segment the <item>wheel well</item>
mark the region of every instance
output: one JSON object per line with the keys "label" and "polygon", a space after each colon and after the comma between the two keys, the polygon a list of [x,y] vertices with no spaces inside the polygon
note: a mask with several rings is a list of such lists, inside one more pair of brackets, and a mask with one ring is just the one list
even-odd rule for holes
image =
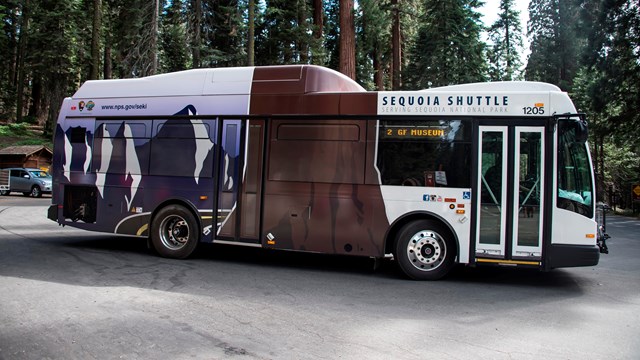
{"label": "wheel well", "polygon": [[151,236],[151,227],[154,220],[158,212],[162,209],[168,206],[173,205],[179,205],[184,207],[191,212],[195,219],[198,227],[198,234],[201,234],[202,230],[202,226],[200,217],[198,212],[196,208],[190,201],[182,199],[169,199],[159,204],[154,210],[151,215],[149,223],[149,236]]}
{"label": "wheel well", "polygon": [[396,236],[406,224],[416,220],[432,220],[441,224],[450,233],[448,234],[455,242],[456,249],[455,253],[457,258],[459,255],[460,244],[455,232],[449,224],[437,215],[430,213],[421,213],[410,213],[401,218],[397,219],[391,226],[385,237],[385,254],[393,253],[394,249]]}

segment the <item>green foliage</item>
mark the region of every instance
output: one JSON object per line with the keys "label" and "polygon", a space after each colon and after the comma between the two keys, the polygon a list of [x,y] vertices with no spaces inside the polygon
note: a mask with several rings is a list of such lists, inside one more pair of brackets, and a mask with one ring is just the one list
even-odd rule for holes
{"label": "green foliage", "polygon": [[0,35],[0,118],[9,118],[14,116],[16,100],[15,68],[17,47],[17,36],[19,20],[15,13],[18,5],[17,1],[13,0],[4,1],[0,9],[0,22],[1,26]]}
{"label": "green foliage", "polygon": [[326,17],[325,30],[325,47],[327,50],[327,57],[325,61],[325,65],[333,69],[339,69],[339,0],[324,0]]}
{"label": "green foliage", "polygon": [[[391,41],[391,17],[388,1],[359,0],[359,11],[356,15],[356,19],[357,35],[356,44],[358,48],[357,55],[357,78],[362,85],[367,89],[372,90],[376,90],[375,77],[375,71],[382,71],[390,61]],[[375,69],[377,64],[380,69]]]}
{"label": "green foliage", "polygon": [[441,1],[427,0],[424,5],[425,13],[420,19],[421,26],[418,31],[417,38],[409,56],[410,60],[405,76],[407,82],[406,87],[416,89],[482,81],[486,80],[485,44],[480,41],[480,33],[482,29],[479,13],[475,10],[481,3],[475,0],[445,0]]}
{"label": "green foliage", "polygon": [[[528,30],[531,46],[525,74],[526,79],[553,83],[570,92],[580,110],[588,113],[591,141],[600,150],[592,152],[599,168],[607,166],[602,155],[616,159],[629,159],[632,153],[640,157],[640,137],[636,136],[640,123],[640,20],[637,0],[530,0]],[[102,0],[102,35],[100,49],[105,67],[112,64],[112,73],[105,69],[103,77],[128,78],[195,67],[241,66],[246,64],[247,30],[247,0]],[[3,0],[0,10],[0,119],[14,121],[20,103],[24,121],[46,124],[45,129],[52,129],[63,97],[73,93],[90,75],[93,0]],[[478,81],[518,79],[520,35],[521,30],[513,0],[502,0],[499,18],[488,30],[492,44],[488,48],[479,38],[483,29],[477,9],[482,3],[478,0],[397,0],[400,19],[403,88],[414,89]],[[255,57],[257,65],[312,63],[338,69],[339,43],[339,0],[324,0],[323,35],[319,38],[314,37],[313,0],[264,0],[256,1],[255,24]],[[392,24],[396,0],[358,0],[355,8],[357,80],[368,89],[389,88],[392,63]],[[603,172],[613,179],[619,175],[637,176],[620,165]],[[11,130],[3,126],[1,135],[12,139],[19,128]],[[160,3],[159,22],[153,11]],[[613,152],[625,148],[624,156]],[[21,85],[18,74],[25,74]],[[20,52],[21,39],[25,49]]]}
{"label": "green foliage", "polygon": [[505,81],[516,80],[520,78],[520,68],[522,64],[520,57],[523,48],[522,35],[522,31],[519,16],[519,11],[515,10],[514,0],[501,0],[499,17],[489,29],[488,32],[492,43],[489,47],[487,53],[489,60],[489,78],[493,81]]}
{"label": "green foliage", "polygon": [[529,7],[529,13],[528,36],[530,40],[530,47],[531,51],[526,68],[525,76],[526,80],[547,82],[557,85],[565,91],[571,91],[571,87],[579,65],[578,61],[584,42],[584,34],[577,31],[581,26],[580,21],[579,0],[531,0]]}
{"label": "green foliage", "polygon": [[606,179],[604,188],[608,190],[613,189],[615,193],[623,195],[622,203],[627,206],[630,204],[630,190],[633,184],[637,184],[640,178],[640,162],[638,162],[638,150],[630,144],[617,145],[612,143],[608,143],[604,145],[604,156],[607,160],[604,164],[604,178]]}
{"label": "green foliage", "polygon": [[246,52],[244,48],[245,30],[245,26],[239,6],[238,0],[202,0],[203,8],[202,36],[203,40],[202,55],[202,65],[206,67],[217,67],[238,66],[246,64]]}
{"label": "green foliage", "polygon": [[[600,189],[604,192],[612,188],[626,194],[631,182],[639,182],[640,176],[637,160],[640,156],[640,140],[636,134],[640,125],[640,51],[640,15],[637,10],[637,2],[626,0],[605,2],[591,0],[583,2],[581,14],[583,27],[586,35],[585,50],[582,56],[582,65],[574,81],[574,98],[580,109],[588,113],[591,138],[591,142],[594,146],[595,166],[603,175],[600,179]],[[588,28],[583,24],[592,24]]]}
{"label": "green foliage", "polygon": [[161,33],[160,35],[162,52],[161,61],[162,69],[166,72],[173,72],[187,69],[189,64],[189,55],[187,39],[186,18],[186,9],[182,1],[172,1],[170,5],[165,10],[163,14]]}
{"label": "green foliage", "polygon": [[263,21],[257,28],[256,51],[256,64],[263,65],[308,63],[313,41],[312,33],[313,27],[311,8],[306,0],[267,0]]}
{"label": "green foliage", "polygon": [[12,124],[0,125],[0,149],[8,146],[31,145],[43,145],[52,148],[52,140],[50,136],[47,136],[40,131],[32,130],[29,124],[25,123],[21,123],[17,124]]}
{"label": "green foliage", "polygon": [[607,159],[604,169],[605,178],[612,183],[617,185],[617,188],[628,188],[624,185],[630,184],[640,179],[640,163],[638,160],[637,150],[630,144],[623,144],[619,145],[610,143],[604,145],[604,152]]}
{"label": "green foliage", "polygon": [[0,137],[20,137],[29,135],[29,131],[27,123],[20,123],[18,124],[14,124],[0,125]]}

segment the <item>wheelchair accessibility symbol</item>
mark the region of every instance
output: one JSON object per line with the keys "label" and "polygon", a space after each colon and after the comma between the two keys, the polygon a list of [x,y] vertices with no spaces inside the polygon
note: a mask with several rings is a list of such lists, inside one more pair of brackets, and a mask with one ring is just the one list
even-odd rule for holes
{"label": "wheelchair accessibility symbol", "polygon": [[462,199],[465,200],[470,200],[471,198],[471,193],[470,191],[467,191],[463,192],[463,194]]}

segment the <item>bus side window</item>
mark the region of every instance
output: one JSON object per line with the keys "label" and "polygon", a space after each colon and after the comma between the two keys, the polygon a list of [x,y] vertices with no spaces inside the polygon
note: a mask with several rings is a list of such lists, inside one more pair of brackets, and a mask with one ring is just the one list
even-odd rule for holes
{"label": "bus side window", "polygon": [[470,122],[461,120],[441,120],[430,118],[419,120],[389,121],[380,121],[377,165],[383,185],[442,187],[448,187],[469,188],[471,181],[470,173],[471,163],[471,141]]}
{"label": "bus side window", "polygon": [[[174,119],[170,120],[154,120],[154,127],[155,133],[151,140],[150,162],[149,169],[150,175],[169,176],[202,177],[212,177],[212,161],[213,143],[210,139],[211,126],[207,123],[195,123],[182,119]],[[198,147],[207,148],[207,152],[199,152]],[[199,155],[205,158],[199,159]],[[200,160],[200,164],[195,163]]]}
{"label": "bus side window", "polygon": [[[148,126],[140,120],[97,120],[93,145],[92,166],[92,171],[102,173],[111,172],[109,173],[125,174],[130,173],[134,175],[144,175],[148,174],[149,153],[149,143]],[[132,159],[137,159],[137,164],[131,164]],[[130,155],[135,153],[135,157]],[[107,161],[103,164],[103,160]]]}
{"label": "bus side window", "polygon": [[271,143],[269,170],[269,180],[284,181],[318,182],[352,184],[364,184],[364,174],[366,135],[365,137],[366,124],[365,120],[341,121],[327,120],[296,122],[295,121],[274,121],[273,126],[275,130]]}

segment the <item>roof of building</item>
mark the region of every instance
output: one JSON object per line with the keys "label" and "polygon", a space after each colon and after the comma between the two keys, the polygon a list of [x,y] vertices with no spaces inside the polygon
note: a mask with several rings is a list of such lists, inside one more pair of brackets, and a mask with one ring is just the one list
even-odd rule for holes
{"label": "roof of building", "polygon": [[52,150],[42,145],[24,145],[20,146],[12,146],[0,149],[0,155],[23,155],[28,156],[38,152],[44,150],[52,154],[53,154]]}

